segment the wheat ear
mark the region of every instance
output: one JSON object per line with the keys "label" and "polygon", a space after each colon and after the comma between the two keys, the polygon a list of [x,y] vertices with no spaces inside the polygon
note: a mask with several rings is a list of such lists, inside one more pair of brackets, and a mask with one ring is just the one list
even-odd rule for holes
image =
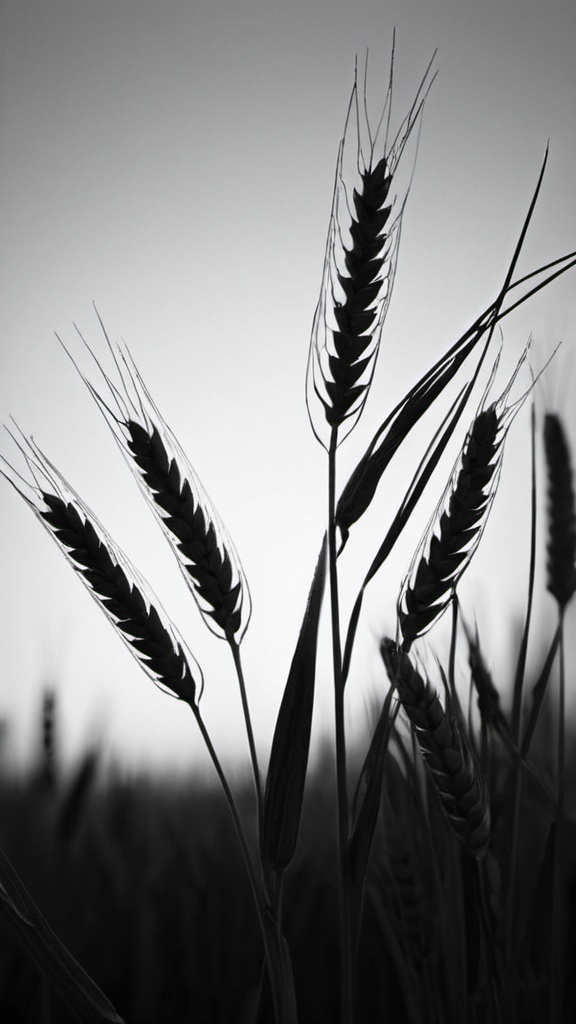
{"label": "wheat ear", "polygon": [[127,349],[111,343],[99,316],[107,346],[113,360],[116,382],[109,376],[86,342],[82,339],[97,367],[109,395],[107,400],[84,374],[79,371],[110,427],[143,493],[176,557],[185,580],[208,627],[217,635],[238,644],[247,629],[251,611],[250,593],[242,565],[227,531],[183,450],[158,410]]}
{"label": "wheat ear", "polygon": [[73,362],[105,418],[143,494],[174,554],[190,591],[207,626],[214,634],[228,642],[233,658],[238,679],[258,805],[258,817],[261,824],[263,798],[258,759],[240,653],[240,644],[250,620],[251,602],[248,584],[239,558],[227,531],[180,445],[159,412],[127,348],[112,344],[100,316],[96,310],[113,367],[114,379],[106,373],[102,364],[79,332],[79,336],[93,361],[108,393],[107,399],[82,372],[62,342],[63,347]]}
{"label": "wheat ear", "polygon": [[557,414],[548,413],[544,421],[544,441],[548,480],[548,515],[549,525],[547,547],[547,588],[562,609],[568,604],[576,589],[576,502],[574,493],[573,472],[569,447],[562,422]]}
{"label": "wheat ear", "polygon": [[169,622],[147,584],[91,512],[34,442],[24,440],[18,445],[25,459],[28,475],[26,479],[9,466],[10,474],[4,473],[60,547],[66,558],[146,673],[161,688],[195,707],[202,693],[202,674],[200,668],[175,629]]}
{"label": "wheat ear", "polygon": [[398,603],[398,618],[405,651],[439,619],[452,600],[457,586],[481,539],[496,492],[501,470],[505,439],[512,422],[534,384],[514,403],[506,405],[509,393],[529,350],[530,341],[524,351],[509,382],[500,397],[483,408],[487,393],[493,381],[499,360],[494,365],[481,407],[472,423],[444,494],[427,528],[401,588]]}
{"label": "wheat ear", "polygon": [[[342,139],[339,147],[322,282],[312,328],[307,378],[307,403],[312,429],[322,444],[323,418],[333,431],[346,423],[348,434],[362,413],[374,372],[382,328],[391,297],[395,273],[404,201],[394,216],[392,211],[397,200],[391,193],[395,172],[408,139],[419,120],[427,93],[432,83],[427,83],[432,61],[425,72],[412,107],[391,144],[388,140],[392,95],[394,56],[393,50],[387,97],[376,131],[372,130],[366,106],[366,71],[364,77],[363,100],[361,104],[356,72]],[[356,130],[356,165],[351,197],[346,166],[348,135]],[[318,421],[314,412],[315,400],[319,400],[322,413]],[[384,141],[380,139],[384,125]]]}
{"label": "wheat ear", "polygon": [[391,682],[396,688],[400,702],[414,729],[422,756],[434,789],[451,826],[468,851],[476,858],[481,858],[487,851],[490,835],[489,811],[481,775],[476,759],[457,716],[449,716],[442,706],[435,690],[415,669],[408,655],[392,640],[384,639],[379,648]]}

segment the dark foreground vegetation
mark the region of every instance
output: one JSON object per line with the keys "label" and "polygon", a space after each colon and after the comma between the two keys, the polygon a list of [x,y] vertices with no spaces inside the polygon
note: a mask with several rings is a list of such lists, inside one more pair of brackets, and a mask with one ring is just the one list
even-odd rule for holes
{"label": "dark foreground vegetation", "polygon": [[[194,777],[168,780],[103,773],[97,753],[89,753],[66,777],[60,775],[49,729],[35,769],[23,778],[4,776],[0,785],[0,842],[50,924],[129,1024],[240,1024],[254,1020],[263,961],[262,944],[247,877],[225,803],[217,787]],[[576,983],[571,966],[576,958],[576,830],[568,815],[561,833],[563,889],[560,914],[554,904],[554,804],[525,771],[520,813],[513,819],[515,760],[494,733],[485,752],[492,821],[490,892],[500,894],[499,904],[479,910],[479,899],[467,897],[481,882],[476,863],[449,828],[425,773],[413,766],[408,733],[392,744],[367,889],[360,952],[356,1000],[358,1022],[438,1024],[489,1021],[490,987],[503,981],[513,987],[518,1024],[547,1021],[556,931],[562,931],[563,1020],[576,1020]],[[285,880],[285,926],[292,950],[300,1020],[305,1024],[338,1020],[337,880],[334,865],[336,834],[332,764],[328,755],[309,779],[299,854]],[[68,1024],[76,1019],[13,938],[0,924],[0,1019],[8,1024]],[[554,751],[543,719],[530,759],[544,781],[553,769]],[[499,979],[507,917],[512,923],[514,977]],[[507,865],[516,835],[516,900],[507,902],[509,878],[497,877],[500,865]],[[249,780],[237,787],[238,801],[246,821],[253,819],[253,793]],[[576,806],[574,758],[569,752],[565,795],[568,808]],[[574,737],[568,736],[568,752],[575,750]],[[48,701],[44,719],[54,714]]]}

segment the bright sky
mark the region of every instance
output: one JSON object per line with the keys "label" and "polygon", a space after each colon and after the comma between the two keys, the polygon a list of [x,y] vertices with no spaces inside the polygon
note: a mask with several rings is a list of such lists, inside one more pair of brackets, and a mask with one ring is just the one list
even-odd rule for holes
{"label": "bright sky", "polygon": [[[0,84],[2,257],[0,410],[38,442],[150,581],[205,669],[205,716],[224,755],[245,757],[239,704],[230,655],[205,629],[102,419],[53,334],[75,347],[74,321],[95,347],[102,343],[91,302],[95,301],[113,339],[125,339],[159,407],[181,442],[232,535],[251,585],[255,613],[243,649],[258,742],[266,755],[324,526],[326,461],[310,430],[304,404],[304,378],[311,323],[320,283],[337,148],[357,55],[370,46],[369,100],[375,117],[384,98],[392,33],[397,30],[395,124],[404,116],[435,46],[439,73],[427,102],[413,184],[404,222],[395,291],[385,328],[377,379],[363,420],[342,451],[342,483],[386,412],[492,299],[504,274],[550,138],[549,168],[521,266],[526,271],[576,247],[574,107],[576,94],[576,9],[571,0],[494,0],[480,4],[449,0],[370,2],[211,0],[51,0],[0,0]],[[191,716],[148,681],[21,500],[4,483],[0,489],[2,638],[0,712],[10,723],[10,756],[21,758],[35,735],[42,686],[57,685],[68,751],[100,738],[110,755],[140,764],[182,765],[203,755]],[[513,617],[526,593],[527,521],[516,513],[528,503],[526,417],[515,424],[498,501],[467,590],[502,679]],[[504,325],[503,384],[532,330],[537,368],[557,341],[564,342],[547,391],[569,405],[575,377],[567,380],[576,339],[573,273]],[[364,705],[380,684],[374,638],[393,629],[397,583],[409,562],[415,535],[372,587],[360,638],[363,652],[350,687],[350,728],[364,721]],[[363,525],[343,567],[345,612],[382,536],[382,525],[415,464],[406,460]],[[317,732],[330,729],[331,690],[321,661]],[[423,510],[423,526],[450,470],[453,451]],[[0,451],[14,454],[7,435]]]}

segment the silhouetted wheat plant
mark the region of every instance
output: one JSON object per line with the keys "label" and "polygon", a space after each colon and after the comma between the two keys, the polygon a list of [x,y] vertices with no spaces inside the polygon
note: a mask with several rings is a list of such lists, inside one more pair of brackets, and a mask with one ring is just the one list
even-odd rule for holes
{"label": "silhouetted wheat plant", "polygon": [[[240,649],[252,611],[247,579],[231,538],[182,449],[157,408],[127,349],[106,339],[101,354],[86,344],[94,374],[79,372],[107,422],[180,567],[205,625],[230,647],[240,691],[255,794],[252,809],[232,790],[201,713],[205,677],[197,661],[136,569],[35,442],[11,430],[22,468],[5,459],[4,474],[28,504],[151,680],[191,709],[225,796],[258,922],[264,963],[238,971],[235,1007],[208,1010],[210,997],[181,995],[181,1010],[164,989],[155,1004],[149,956],[139,962],[143,993],[117,999],[127,1020],[277,1021],[401,1022],[567,1022],[576,1007],[567,964],[574,939],[565,910],[568,887],[576,882],[567,850],[564,622],[576,585],[576,522],[569,446],[558,413],[547,414],[544,433],[549,484],[548,589],[558,605],[559,625],[527,702],[524,697],[535,562],[531,559],[530,594],[516,673],[511,718],[504,711],[479,640],[458,607],[457,588],[479,545],[496,495],[508,429],[533,386],[509,401],[529,347],[499,397],[492,396],[499,358],[495,358],[480,405],[462,441],[460,454],[399,591],[396,638],[382,638],[382,699],[358,767],[354,799],[349,799],[351,749],[346,735],[345,696],[365,590],[393,551],[469,406],[498,325],[512,310],[576,264],[573,252],[519,278],[516,269],[543,180],[547,154],[499,294],[465,332],[411,388],[381,424],[338,496],[338,447],[357,425],[369,396],[392,289],[407,194],[397,197],[397,168],[420,121],[431,82],[431,61],[406,119],[391,133],[393,74],[376,128],[367,116],[366,83],[355,80],[339,149],[323,276],[310,342],[306,400],[313,432],[327,452],[328,519],[274,733],[266,777],[259,768]],[[417,424],[437,404],[468,358],[473,364],[469,378],[448,407],[401,500],[389,512],[390,526],[365,574],[345,630],[341,619],[339,569],[350,533],[377,495],[386,470]],[[120,1020],[116,1011],[56,938],[5,857],[0,863],[0,916],[80,1021]],[[332,798],[309,779],[317,819],[335,803],[334,845],[312,845],[305,798],[320,621],[326,587],[332,646],[335,782]],[[91,752],[56,803],[55,847],[70,848],[95,813],[99,859],[114,833],[107,802],[89,810],[98,758]],[[560,681],[557,714],[558,755],[552,780],[539,757],[539,723],[556,662]],[[450,659],[429,669],[419,642],[450,607],[453,611]],[[322,926],[295,910],[299,897],[313,913],[331,876],[336,877]],[[175,836],[170,877],[186,879],[191,853]],[[166,906],[146,903],[146,925],[161,937]],[[530,833],[537,841],[535,869],[521,860],[521,844]],[[469,653],[470,677],[465,679],[455,653],[462,630]],[[307,972],[311,963],[324,982],[323,999],[311,1000],[314,983]],[[243,964],[241,931],[234,931],[238,963]],[[335,957],[327,937],[337,935]],[[320,856],[317,876],[309,867]]]}

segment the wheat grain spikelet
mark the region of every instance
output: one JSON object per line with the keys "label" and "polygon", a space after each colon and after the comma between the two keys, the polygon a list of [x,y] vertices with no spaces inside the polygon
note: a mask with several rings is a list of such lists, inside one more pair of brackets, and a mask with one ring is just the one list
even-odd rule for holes
{"label": "wheat grain spikelet", "polygon": [[422,756],[434,788],[450,824],[463,844],[476,859],[486,854],[490,837],[489,812],[481,774],[466,736],[456,716],[449,716],[442,706],[435,690],[415,669],[408,655],[392,640],[384,639],[379,647],[391,683],[396,687],[399,699],[414,729]]}
{"label": "wheat grain spikelet", "polygon": [[561,419],[556,413],[547,413],[544,422],[544,441],[548,480],[548,516],[549,524],[547,546],[547,588],[562,609],[568,604],[576,589],[576,502],[574,492],[573,471],[569,446]]}
{"label": "wheat grain spikelet", "polygon": [[148,585],[91,512],[34,442],[23,439],[22,443],[16,442],[25,459],[28,475],[28,480],[7,463],[10,473],[5,475],[57,543],[68,561],[146,673],[160,688],[196,707],[201,696],[203,684],[200,667],[167,617]]}
{"label": "wheat grain spikelet", "polygon": [[113,381],[82,336],[78,333],[96,365],[110,396],[107,402],[90,380],[76,367],[102,412],[144,495],[175,555],[185,580],[208,627],[219,637],[240,642],[247,628],[251,612],[250,591],[240,560],[225,527],[180,445],[158,410],[127,349],[119,345],[113,346],[99,317],[108,350],[112,357],[117,383]]}
{"label": "wheat grain spikelet", "polygon": [[[425,72],[412,107],[389,146],[388,137],[392,99],[394,55],[393,49],[387,97],[376,131],[372,131],[366,103],[366,70],[364,77],[363,103],[361,105],[356,73],[338,156],[322,282],[312,327],[307,376],[307,405],[312,428],[322,444],[322,426],[312,411],[315,399],[319,401],[324,419],[332,430],[346,424],[348,434],[362,413],[374,372],[382,328],[392,294],[405,198],[396,214],[392,215],[396,199],[390,192],[398,163],[414,127],[418,123],[431,82],[426,84],[432,61]],[[356,137],[356,182],[350,191],[344,167],[348,136],[353,121]],[[380,133],[385,123],[384,140],[380,143]]]}
{"label": "wheat grain spikelet", "polygon": [[512,404],[506,405],[509,393],[529,350],[529,340],[506,387],[498,399],[485,405],[499,362],[499,356],[495,362],[481,405],[466,436],[461,452],[439,504],[429,523],[401,587],[397,608],[404,650],[408,651],[414,640],[424,635],[441,616],[452,600],[457,586],[481,540],[495,496],[501,471],[505,440],[512,422],[534,385],[534,381],[524,394]]}

